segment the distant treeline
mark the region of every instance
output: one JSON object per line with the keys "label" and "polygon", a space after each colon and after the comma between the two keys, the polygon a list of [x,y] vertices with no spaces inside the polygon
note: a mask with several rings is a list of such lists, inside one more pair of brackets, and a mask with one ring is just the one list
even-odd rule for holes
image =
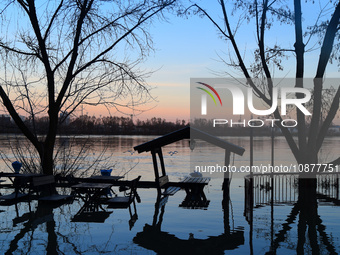
{"label": "distant treeline", "polygon": [[[159,135],[168,133],[182,128],[190,124],[183,120],[176,120],[175,122],[167,121],[165,119],[153,117],[153,118],[145,120],[133,120],[128,117],[119,117],[115,116],[101,117],[83,115],[75,118],[68,118],[59,125],[59,134],[64,135],[119,135]],[[35,118],[35,126],[29,118],[24,121],[29,124],[30,128],[35,129],[37,134],[44,134],[48,126],[48,121],[47,117],[43,117],[39,118]],[[8,116],[7,118],[0,118],[0,133],[20,133],[20,131]]]}
{"label": "distant treeline", "polygon": [[[59,125],[59,134],[62,135],[163,135],[177,130],[189,125],[189,122],[182,120],[176,120],[175,122],[167,121],[165,119],[153,117],[153,118],[145,120],[133,120],[128,117],[118,117],[116,116],[100,117],[85,115],[73,118],[68,118]],[[268,125],[261,127],[254,128],[239,126],[231,127],[228,125],[217,125],[213,130],[213,134],[221,136],[249,136],[251,128],[254,136],[270,136],[273,130],[276,135],[282,135],[280,130],[276,127],[273,129]],[[20,131],[9,117],[1,116],[0,114],[0,133],[21,133]],[[25,120],[30,128],[35,130],[37,134],[44,134],[48,126],[48,121],[47,117],[43,117],[39,118],[35,118],[35,126],[29,118]],[[206,132],[211,133],[213,124],[211,119],[208,121],[204,119],[194,119],[192,126]],[[340,136],[340,126],[332,126],[328,132],[328,135],[335,136]],[[289,128],[289,130],[293,135],[297,135],[297,127],[293,128]]]}
{"label": "distant treeline", "polygon": [[66,121],[60,128],[61,133],[82,134],[94,134],[117,135],[156,135],[165,134],[176,130],[185,127],[188,123],[184,120],[178,120],[175,122],[166,121],[165,119],[153,117],[153,118],[145,120],[140,120],[138,119],[134,121],[130,118],[126,117],[109,116],[109,117],[99,117],[84,115],[69,121],[70,122]]}

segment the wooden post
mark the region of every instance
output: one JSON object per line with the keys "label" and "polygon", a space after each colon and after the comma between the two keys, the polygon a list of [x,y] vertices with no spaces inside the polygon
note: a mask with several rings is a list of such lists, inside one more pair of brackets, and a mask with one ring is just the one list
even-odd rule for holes
{"label": "wooden post", "polygon": [[274,137],[275,139],[274,133],[275,129],[276,128],[272,127],[271,134],[271,165],[274,166]]}
{"label": "wooden post", "polygon": [[158,194],[161,194],[161,190],[159,180],[160,177],[158,164],[157,155],[155,154],[158,154],[162,175],[163,176],[167,175],[166,174],[164,161],[162,152],[161,148],[156,148],[152,150],[151,151],[153,161],[153,165],[154,169],[156,186],[157,186]]}
{"label": "wooden post", "polygon": [[[271,210],[271,249],[273,248],[274,240],[274,173],[272,172],[270,176],[271,184],[270,186],[271,190],[271,198],[270,202]],[[274,168],[274,133],[275,129],[276,128],[272,127],[271,134],[271,164]]]}
{"label": "wooden post", "polygon": [[166,174],[164,160],[162,152],[162,149],[160,148],[159,147],[158,152],[159,158],[162,172],[162,176],[165,176]]}
{"label": "wooden post", "polygon": [[[253,249],[253,213],[254,191],[253,186],[254,179],[252,170],[251,169],[250,173],[249,194],[251,200],[250,209],[250,219],[249,226],[250,224],[249,235],[249,240],[250,254],[254,254]],[[254,128],[250,127],[250,168],[252,168],[253,164],[253,129]],[[253,119],[253,117],[251,114],[251,119]]]}
{"label": "wooden post", "polygon": [[[224,179],[222,188],[223,190],[223,198],[222,203],[224,218],[224,233],[226,234],[230,234],[229,212],[230,190],[230,184],[229,171],[225,171],[227,172],[224,172]],[[229,169],[228,167],[230,164],[230,152],[229,150],[225,150],[225,160],[224,164],[227,169]]]}
{"label": "wooden post", "polygon": [[155,180],[158,192],[160,195],[161,189],[160,191],[159,178],[158,163],[157,164],[156,150],[151,150],[152,157],[154,170],[155,176]]}
{"label": "wooden post", "polygon": [[[229,186],[230,180],[229,175],[229,171],[225,171],[227,172],[224,172],[224,180],[222,188],[225,195],[226,191],[227,192],[226,196],[225,196],[223,196],[224,198],[227,197],[229,198],[229,191],[230,187]],[[225,160],[224,164],[227,169],[229,169],[228,167],[230,164],[230,151],[226,150],[225,151]]]}
{"label": "wooden post", "polygon": [[339,176],[340,175],[336,174],[336,199],[339,200]]}

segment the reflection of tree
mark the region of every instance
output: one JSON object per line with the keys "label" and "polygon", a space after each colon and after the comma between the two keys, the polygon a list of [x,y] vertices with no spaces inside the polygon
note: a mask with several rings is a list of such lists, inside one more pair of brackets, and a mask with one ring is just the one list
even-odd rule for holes
{"label": "reflection of tree", "polygon": [[57,254],[57,237],[55,231],[55,222],[53,218],[53,207],[46,205],[42,204],[38,204],[37,210],[33,213],[32,213],[30,218],[27,222],[23,224],[24,227],[20,231],[14,238],[10,243],[9,248],[5,254],[13,254],[13,252],[17,250],[19,241],[27,234],[31,232],[32,233],[31,238],[29,243],[32,244],[33,238],[33,233],[36,228],[41,224],[46,223],[46,230],[48,234],[47,254]]}
{"label": "reflection of tree", "polygon": [[307,226],[308,228],[308,236],[313,253],[319,253],[319,248],[317,240],[316,226],[317,214],[316,186],[316,179],[299,179],[299,190],[298,207],[300,212],[299,217],[298,228],[298,232],[297,253],[302,254],[304,250],[304,246],[306,242],[305,238],[306,234]]}
{"label": "reflection of tree", "polygon": [[286,222],[282,224],[282,228],[275,236],[277,237],[271,243],[271,251],[274,255],[275,254],[281,242],[285,241],[288,231],[292,228],[290,225],[291,224],[295,221],[299,211],[297,204],[295,204],[290,213],[285,221]]}
{"label": "reflection of tree", "polygon": [[[283,225],[282,223],[281,229],[274,234],[274,220],[271,221],[271,239],[270,250],[265,254],[276,254],[277,250],[283,242],[287,241],[288,234],[293,228],[292,224],[297,221],[297,233],[296,250],[297,254],[304,254],[306,251],[306,244],[309,244],[312,254],[318,254],[323,251],[324,247],[331,254],[337,254],[335,250],[334,243],[331,241],[329,236],[326,232],[326,226],[322,225],[322,220],[319,214],[318,216],[317,185],[317,179],[299,179],[299,184],[298,188],[299,194],[297,202],[293,206]],[[246,216],[249,217],[249,223],[252,224],[253,220],[252,214],[247,213]],[[247,193],[246,194],[247,196],[251,195],[248,189],[246,189]],[[275,209],[271,206],[271,215]],[[252,208],[246,207],[246,211]],[[323,246],[319,243],[321,239]],[[271,186],[272,191],[275,187]],[[274,196],[272,196],[272,204]]]}
{"label": "reflection of tree", "polygon": [[[21,216],[17,216],[13,221],[13,224],[17,225],[23,221],[23,227],[15,236],[9,243],[9,247],[5,254],[13,254],[18,252],[19,242],[27,235],[29,239],[25,244],[25,251],[19,250],[23,253],[28,253],[31,251],[35,251],[33,244],[42,233],[36,231],[40,225],[45,224],[46,227],[47,239],[43,239],[47,241],[46,246],[46,254],[67,254],[72,250],[72,254],[83,254],[80,250],[82,246],[77,245],[71,240],[70,236],[65,235],[61,233],[59,228],[55,220],[55,216],[53,210],[56,207],[47,203],[39,203],[35,211],[26,213]],[[63,244],[69,244],[72,248],[67,251],[69,252],[63,252],[60,248],[58,241],[58,237],[62,239]],[[68,215],[72,212],[68,211],[61,214],[62,215]],[[72,231],[70,233],[76,231],[76,229],[72,227]],[[65,206],[60,208],[66,208]],[[66,220],[69,222],[69,219]]]}
{"label": "reflection of tree", "polygon": [[307,232],[313,255],[314,254],[320,254],[320,247],[318,243],[317,236],[317,231],[321,237],[321,240],[326,247],[327,251],[331,254],[337,254],[335,251],[334,245],[330,242],[326,232],[325,231],[326,227],[322,223],[321,217],[318,215],[317,190],[317,179],[300,179],[299,184],[299,199],[297,204],[300,212],[299,216],[298,229],[298,233],[297,254],[303,254],[304,250],[304,246],[306,242],[306,232],[308,227],[308,232]]}
{"label": "reflection of tree", "polygon": [[62,237],[64,243],[70,244],[72,248],[72,252],[75,254],[77,254],[81,255],[83,253],[79,251],[78,252],[78,248],[77,245],[76,245],[70,241],[70,238],[66,235],[64,235],[59,232],[58,231],[58,236]]}

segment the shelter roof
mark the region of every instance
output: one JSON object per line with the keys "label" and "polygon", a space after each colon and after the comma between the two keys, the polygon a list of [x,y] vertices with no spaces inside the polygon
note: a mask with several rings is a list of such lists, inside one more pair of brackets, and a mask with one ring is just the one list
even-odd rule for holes
{"label": "shelter roof", "polygon": [[138,153],[147,152],[167,145],[184,139],[200,139],[210,143],[214,145],[239,155],[243,155],[245,149],[241,147],[226,141],[220,138],[207,133],[195,128],[187,126],[187,127],[170,133],[134,147],[134,150],[138,151]]}

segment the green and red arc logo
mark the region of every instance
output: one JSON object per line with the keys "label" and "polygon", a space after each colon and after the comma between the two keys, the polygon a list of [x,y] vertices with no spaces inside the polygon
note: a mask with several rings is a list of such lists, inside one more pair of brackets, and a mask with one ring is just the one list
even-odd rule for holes
{"label": "green and red arc logo", "polygon": [[[222,102],[220,97],[216,90],[211,86],[205,83],[201,82],[197,82],[197,83],[207,87],[208,88],[216,95],[222,107]],[[198,87],[196,88],[202,90],[205,92],[212,98],[215,104],[216,106],[217,104],[217,103],[212,93],[208,90],[204,88]]]}

